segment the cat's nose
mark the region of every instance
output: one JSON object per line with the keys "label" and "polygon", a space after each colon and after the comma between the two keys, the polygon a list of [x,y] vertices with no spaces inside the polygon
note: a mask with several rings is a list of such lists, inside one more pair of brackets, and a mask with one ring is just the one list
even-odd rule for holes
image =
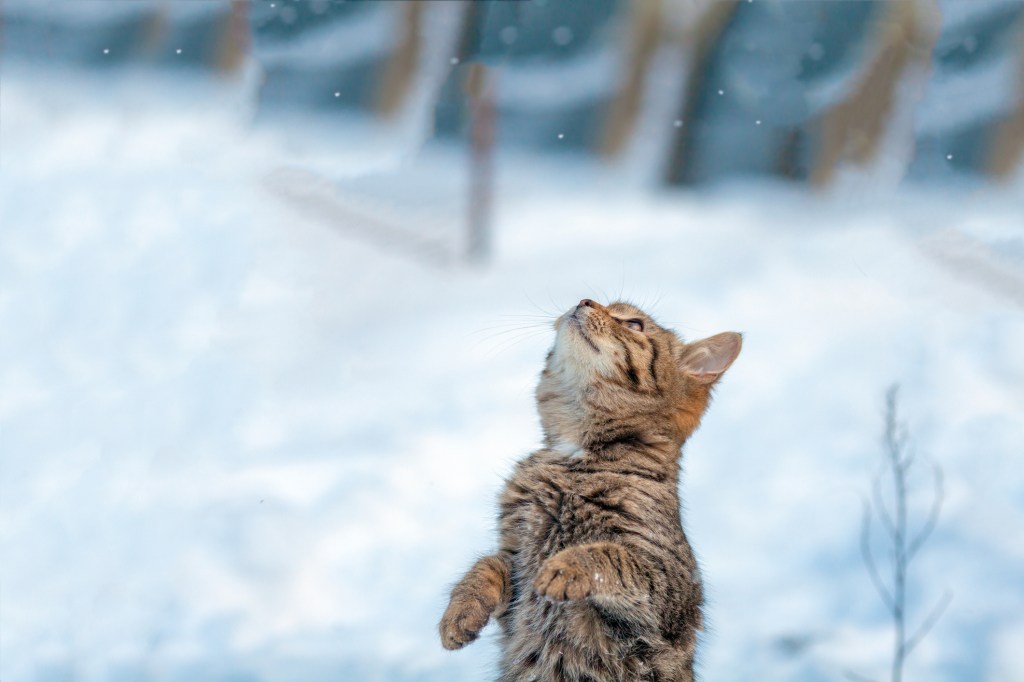
{"label": "cat's nose", "polygon": [[588,298],[583,298],[579,303],[577,307],[583,307],[598,308],[598,304],[592,300]]}

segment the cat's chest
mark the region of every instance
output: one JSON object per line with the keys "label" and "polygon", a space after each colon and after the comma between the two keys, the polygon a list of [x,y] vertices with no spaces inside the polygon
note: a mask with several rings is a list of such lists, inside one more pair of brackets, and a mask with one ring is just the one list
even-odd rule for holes
{"label": "cat's chest", "polygon": [[508,541],[524,554],[541,553],[553,553],[570,543],[577,524],[578,506],[577,494],[579,483],[578,478],[564,467],[551,464],[533,464],[519,467],[515,475],[508,483],[502,497],[502,527]]}
{"label": "cat's chest", "polygon": [[502,528],[506,543],[514,547],[526,560],[542,559],[568,546],[604,540],[616,534],[637,508],[636,500],[629,489],[609,476],[576,471],[569,463],[550,463],[540,462],[521,467],[507,485],[501,500]]}

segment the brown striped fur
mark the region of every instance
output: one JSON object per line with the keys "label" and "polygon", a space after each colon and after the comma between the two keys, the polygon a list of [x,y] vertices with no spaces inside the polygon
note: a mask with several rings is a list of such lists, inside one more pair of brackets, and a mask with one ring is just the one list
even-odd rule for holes
{"label": "brown striped fur", "polygon": [[701,628],[702,587],[697,565],[681,525],[678,491],[680,446],[697,427],[708,404],[711,387],[739,354],[741,335],[729,332],[687,344],[632,305],[619,302],[605,307],[586,299],[556,321],[557,336],[536,391],[546,446],[519,462],[500,499],[500,547],[497,553],[480,559],[454,588],[439,629],[443,646],[455,650],[474,640],[492,616],[501,625],[503,653],[499,682],[563,682],[692,681],[697,629]]}

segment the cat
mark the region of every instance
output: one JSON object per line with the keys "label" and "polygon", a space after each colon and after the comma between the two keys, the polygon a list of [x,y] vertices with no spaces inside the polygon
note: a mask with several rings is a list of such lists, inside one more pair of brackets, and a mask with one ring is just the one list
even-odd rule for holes
{"label": "cat", "polygon": [[702,584],[696,561],[682,528],[678,493],[680,449],[700,423],[714,385],[736,358],[743,342],[740,333],[728,332],[688,344],[633,305],[619,301],[606,307],[586,298],[555,321],[556,340],[548,356],[535,394],[544,434],[544,448],[519,461],[500,498],[500,551],[478,560],[455,586],[439,627],[442,645],[451,651],[472,642],[492,617],[500,624],[502,653],[498,682],[617,682],[650,681],[692,682],[697,631],[702,627]]}

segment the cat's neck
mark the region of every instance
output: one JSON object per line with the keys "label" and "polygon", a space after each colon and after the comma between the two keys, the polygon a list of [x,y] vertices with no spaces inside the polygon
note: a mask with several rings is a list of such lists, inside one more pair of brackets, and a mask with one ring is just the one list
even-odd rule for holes
{"label": "cat's neck", "polygon": [[617,403],[604,403],[583,392],[565,390],[541,394],[540,400],[542,425],[544,429],[546,447],[561,457],[574,460],[585,459],[598,459],[608,462],[633,460],[644,461],[646,468],[658,470],[661,475],[672,476],[677,475],[683,438],[672,416],[661,404],[649,403],[644,410],[623,414]]}
{"label": "cat's neck", "polygon": [[568,438],[547,438],[547,448],[559,458],[569,462],[599,463],[602,470],[642,470],[665,480],[678,480],[682,445],[667,437],[655,435],[624,432],[621,436],[603,440],[583,437],[578,439]]}

